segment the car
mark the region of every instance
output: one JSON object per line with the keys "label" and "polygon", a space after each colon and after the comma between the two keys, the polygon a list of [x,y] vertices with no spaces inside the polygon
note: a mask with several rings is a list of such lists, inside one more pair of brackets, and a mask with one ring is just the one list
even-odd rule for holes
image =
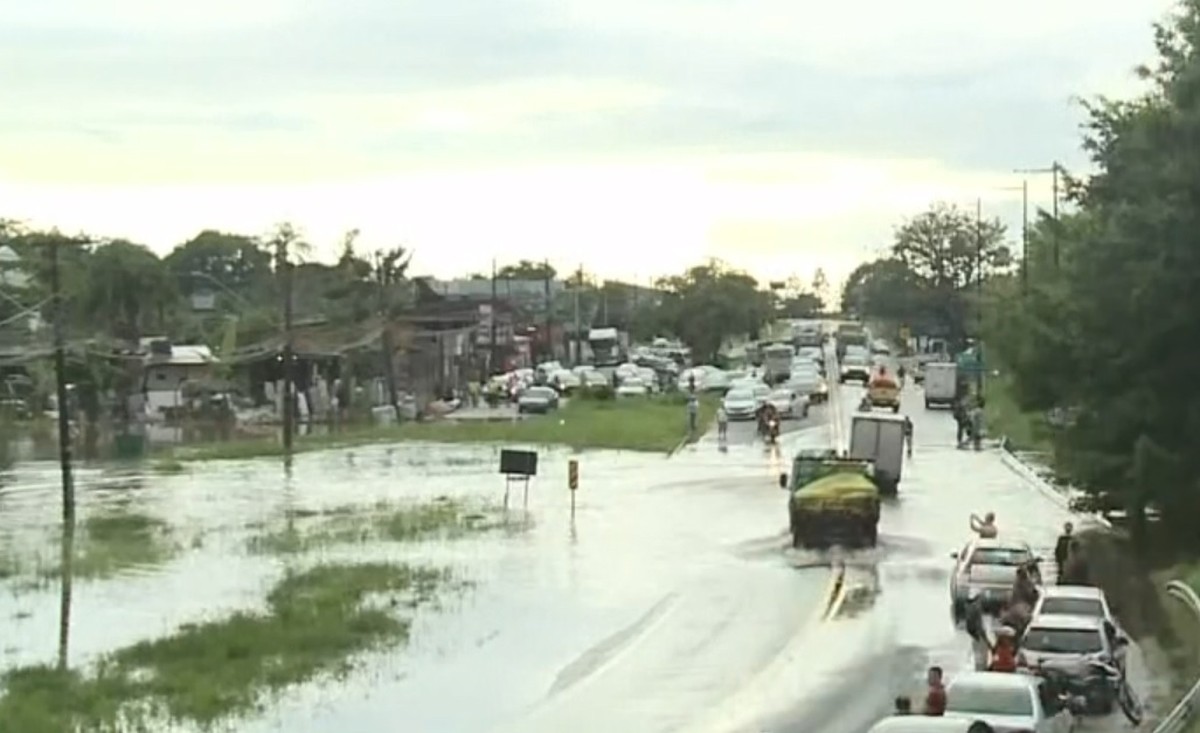
{"label": "car", "polygon": [[968,733],[971,725],[975,721],[970,721],[963,719],[939,717],[932,717],[915,715],[895,715],[881,720],[869,729],[868,733]]}
{"label": "car", "polygon": [[827,398],[828,394],[827,386],[823,390],[824,382],[815,371],[808,371],[794,372],[788,380],[783,384],[783,388],[808,396],[810,403],[820,402]]}
{"label": "car", "polygon": [[946,688],[947,703],[944,718],[961,720],[968,723],[981,720],[990,725],[995,733],[1070,733],[1074,727],[1073,717],[1069,711],[1048,709],[1042,702],[1047,696],[1042,688],[1044,682],[1034,675],[997,672],[964,672],[955,677]]}
{"label": "car", "polygon": [[550,386],[554,387],[562,394],[569,394],[584,385],[580,375],[573,372],[565,370],[561,370],[554,373],[549,380]]}
{"label": "car", "polygon": [[611,386],[611,380],[606,374],[593,367],[589,367],[580,373],[580,377],[583,384],[589,388],[594,388],[607,386]]}
{"label": "car", "polygon": [[1106,595],[1102,589],[1090,586],[1064,585],[1056,585],[1042,588],[1039,597],[1032,611],[1032,617],[1051,615],[1093,616],[1104,619],[1117,626],[1117,621],[1108,603]]}
{"label": "car", "polygon": [[773,405],[782,419],[808,418],[809,401],[807,395],[786,388],[773,390],[767,397],[767,403]]}
{"label": "car", "polygon": [[1043,664],[1068,668],[1078,667],[1090,660],[1104,661],[1123,669],[1125,652],[1129,642],[1125,636],[1116,631],[1116,626],[1106,627],[1106,620],[1098,616],[1049,614],[1034,617],[1027,626],[1020,640],[1019,660],[1023,665],[1034,667]]}
{"label": "car", "polygon": [[993,609],[1005,603],[1009,598],[1018,567],[1028,565],[1032,569],[1034,582],[1040,585],[1041,579],[1037,564],[1041,560],[1033,552],[1027,543],[1011,540],[975,538],[968,542],[962,550],[951,555],[957,561],[951,576],[950,591],[954,613],[959,616],[964,612],[966,603],[973,590],[980,595],[985,607]]}
{"label": "car", "polygon": [[749,387],[732,388],[725,396],[722,404],[729,420],[751,420],[755,418],[759,402],[753,389]]}
{"label": "car", "polygon": [[872,366],[870,358],[865,353],[853,352],[847,352],[839,364],[839,382],[844,383],[851,381],[861,381],[864,385],[869,382]]}
{"label": "car", "polygon": [[521,393],[518,399],[518,413],[525,414],[530,414],[534,413],[545,414],[558,407],[559,399],[558,393],[553,388],[542,386],[534,386],[526,389]]}
{"label": "car", "polygon": [[638,377],[646,386],[649,392],[653,393],[659,391],[658,386],[658,374],[653,368],[643,367],[639,367]]}
{"label": "car", "polygon": [[616,390],[617,397],[643,397],[649,395],[650,389],[644,381],[638,377],[629,377],[624,379]]}

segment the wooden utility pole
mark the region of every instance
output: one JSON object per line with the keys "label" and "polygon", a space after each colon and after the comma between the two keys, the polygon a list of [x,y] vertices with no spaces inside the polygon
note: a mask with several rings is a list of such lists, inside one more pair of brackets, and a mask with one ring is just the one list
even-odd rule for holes
{"label": "wooden utility pole", "polygon": [[391,330],[391,305],[389,296],[395,264],[391,256],[378,252],[375,256],[376,279],[378,287],[378,309],[381,331],[380,335],[384,374],[386,381],[390,403],[393,408],[396,421],[400,422],[402,418],[393,356],[394,349]]}
{"label": "wooden utility pole", "polygon": [[552,291],[552,271],[548,260],[544,260],[543,266],[544,270],[544,279],[545,315],[544,321],[545,329],[544,343],[548,353],[545,358],[552,361],[557,358],[553,333],[554,305]]}
{"label": "wooden utility pole", "polygon": [[56,396],[58,404],[58,424],[60,465],[62,484],[62,518],[64,526],[74,526],[75,514],[75,502],[72,466],[72,449],[67,382],[65,370],[64,318],[63,297],[61,291],[60,256],[61,239],[55,238],[50,241],[50,272],[53,306],[54,365],[56,380]]}
{"label": "wooden utility pole", "polygon": [[976,373],[976,394],[981,397],[983,393],[983,307],[984,303],[983,290],[983,273],[984,267],[983,244],[982,198],[978,198],[976,208],[976,268],[977,310],[977,335],[975,347]]}
{"label": "wooden utility pole", "polygon": [[494,374],[498,373],[497,357],[498,353],[497,334],[498,334],[497,323],[497,267],[496,260],[493,258],[492,265],[491,281],[490,318],[490,346],[489,369],[490,373]]}
{"label": "wooden utility pole", "polygon": [[580,304],[580,292],[582,288],[583,280],[583,268],[580,264],[576,274],[574,292],[574,329],[575,351],[575,365],[583,364],[581,323]]}
{"label": "wooden utility pole", "polygon": [[282,359],[283,381],[284,382],[282,399],[283,409],[283,444],[285,455],[290,455],[293,449],[296,411],[294,380],[293,305],[293,272],[289,257],[289,247],[293,238],[289,231],[280,231],[275,241],[276,267],[282,281],[283,337]]}
{"label": "wooden utility pole", "polygon": [[1023,293],[1028,293],[1028,276],[1029,242],[1028,201],[1028,179],[1022,180],[1022,243],[1021,276]]}

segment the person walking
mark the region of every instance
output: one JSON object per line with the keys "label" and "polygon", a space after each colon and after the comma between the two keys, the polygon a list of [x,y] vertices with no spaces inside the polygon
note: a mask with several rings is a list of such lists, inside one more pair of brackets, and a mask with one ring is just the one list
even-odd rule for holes
{"label": "person walking", "polygon": [[967,430],[967,411],[964,399],[959,397],[954,403],[952,410],[957,429],[956,438],[956,447],[960,448],[964,447]]}
{"label": "person walking", "polygon": [[687,409],[689,432],[689,436],[694,436],[697,428],[698,410],[699,406],[697,397],[693,394],[689,396],[687,404]]}
{"label": "person walking", "polygon": [[904,435],[907,451],[907,457],[911,459],[913,454],[913,442],[914,426],[909,416],[905,415],[904,424]]}
{"label": "person walking", "polygon": [[1062,534],[1057,539],[1054,552],[1058,582],[1062,585],[1062,580],[1069,553],[1069,548],[1071,543],[1074,539],[1073,534],[1073,524],[1070,522],[1064,522]]}
{"label": "person walking", "polygon": [[1091,585],[1089,568],[1085,558],[1081,544],[1077,538],[1072,538],[1068,545],[1068,552],[1062,575],[1059,582],[1060,585]]}
{"label": "person walking", "polygon": [[716,414],[716,418],[718,429],[718,441],[722,444],[726,442],[727,438],[728,415],[723,405],[718,407]]}
{"label": "person walking", "polygon": [[981,444],[983,435],[984,399],[981,394],[977,399],[969,414],[970,424],[970,428],[974,450],[978,451],[981,450]]}

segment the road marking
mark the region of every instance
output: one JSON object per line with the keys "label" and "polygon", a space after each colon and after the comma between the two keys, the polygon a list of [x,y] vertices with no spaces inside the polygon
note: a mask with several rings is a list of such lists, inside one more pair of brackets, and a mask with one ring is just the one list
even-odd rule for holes
{"label": "road marking", "polygon": [[825,621],[835,617],[836,613],[844,602],[845,596],[845,580],[846,570],[845,565],[840,563],[833,566],[829,585],[823,597],[824,601],[819,608],[819,614],[816,621]]}

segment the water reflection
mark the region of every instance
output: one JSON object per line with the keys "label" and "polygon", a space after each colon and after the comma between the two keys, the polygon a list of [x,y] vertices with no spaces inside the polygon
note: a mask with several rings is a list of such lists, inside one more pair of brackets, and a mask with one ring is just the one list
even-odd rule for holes
{"label": "water reflection", "polygon": [[65,671],[68,667],[70,630],[71,626],[71,612],[73,593],[75,529],[75,522],[64,522],[60,546],[60,565],[61,569],[58,650],[57,656],[58,668]]}

